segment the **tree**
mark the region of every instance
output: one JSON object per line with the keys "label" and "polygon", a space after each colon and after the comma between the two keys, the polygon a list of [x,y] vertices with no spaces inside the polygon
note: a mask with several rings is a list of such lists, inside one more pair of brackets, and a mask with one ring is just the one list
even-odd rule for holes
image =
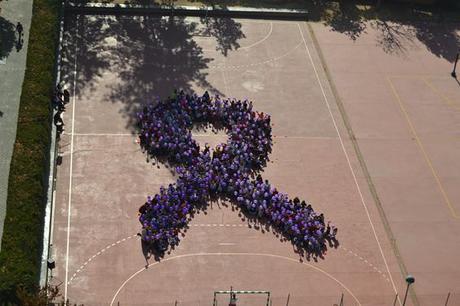
{"label": "tree", "polygon": [[[39,288],[32,292],[21,286],[17,289],[16,294],[20,306],[47,306],[53,303],[53,305],[66,306],[70,306],[71,304],[69,300],[65,301],[60,293],[59,285],[54,286],[49,285]],[[79,306],[83,306],[82,304]]]}

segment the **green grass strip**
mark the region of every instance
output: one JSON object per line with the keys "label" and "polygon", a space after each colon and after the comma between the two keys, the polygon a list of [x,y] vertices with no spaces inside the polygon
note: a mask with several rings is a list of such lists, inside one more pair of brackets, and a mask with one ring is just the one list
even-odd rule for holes
{"label": "green grass strip", "polygon": [[30,31],[25,75],[21,95],[16,139],[10,168],[6,215],[0,257],[0,304],[7,303],[17,303],[15,294],[18,286],[23,286],[32,291],[38,285],[42,247],[43,223],[46,203],[47,179],[49,164],[49,155],[52,109],[50,104],[53,87],[54,77],[55,51],[57,42],[58,28],[59,2],[55,0],[34,0],[32,21]]}

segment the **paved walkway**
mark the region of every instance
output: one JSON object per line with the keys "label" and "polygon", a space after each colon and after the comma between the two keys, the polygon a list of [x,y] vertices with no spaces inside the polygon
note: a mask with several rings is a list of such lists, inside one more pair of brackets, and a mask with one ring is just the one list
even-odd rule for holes
{"label": "paved walkway", "polygon": [[[0,237],[2,237],[4,220],[6,211],[6,206],[9,170],[16,134],[19,103],[24,76],[28,43],[28,37],[32,13],[32,1],[20,0],[0,1],[1,17],[16,25],[17,21],[23,25],[24,31],[24,44],[22,48],[18,53],[14,48],[7,58],[0,60],[0,112],[3,114],[0,117]],[[1,248],[1,238],[0,240],[0,250]]]}

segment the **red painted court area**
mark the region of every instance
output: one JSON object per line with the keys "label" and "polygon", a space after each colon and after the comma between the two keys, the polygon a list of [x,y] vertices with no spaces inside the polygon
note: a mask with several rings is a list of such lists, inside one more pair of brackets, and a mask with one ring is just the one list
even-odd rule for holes
{"label": "red painted court area", "polygon": [[[58,169],[53,222],[52,253],[57,265],[52,282],[61,284],[62,291],[72,302],[87,305],[176,305],[211,305],[215,291],[223,290],[270,291],[272,305],[303,305],[338,305],[343,292],[345,305],[392,305],[396,292],[403,294],[406,286],[353,148],[307,25],[302,22],[229,19],[203,20],[192,18],[74,16],[67,22],[64,72],[66,87],[73,93],[64,115],[65,130],[58,145],[63,161]],[[195,217],[179,246],[159,261],[145,257],[137,233],[140,229],[137,213],[147,196],[158,193],[160,186],[175,182],[173,173],[163,165],[151,163],[141,151],[135,137],[135,113],[144,105],[170,94],[175,87],[201,94],[206,90],[224,97],[252,100],[255,109],[272,115],[274,142],[271,161],[261,175],[281,191],[308,201],[339,228],[337,248],[330,248],[323,259],[299,258],[292,246],[270,230],[248,222],[231,203],[210,203],[208,209]],[[218,144],[225,141],[226,136],[201,130],[193,134],[202,143]],[[265,305],[263,295],[238,295],[240,305]],[[228,296],[221,295],[217,305],[228,305]],[[215,29],[227,29],[224,36]]]}

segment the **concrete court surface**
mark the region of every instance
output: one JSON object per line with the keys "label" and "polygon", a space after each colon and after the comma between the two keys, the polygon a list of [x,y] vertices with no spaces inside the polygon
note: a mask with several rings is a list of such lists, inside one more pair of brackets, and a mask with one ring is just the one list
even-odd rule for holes
{"label": "concrete court surface", "polygon": [[[399,250],[408,272],[416,277],[414,289],[421,305],[444,305],[447,294],[451,292],[450,305],[460,305],[460,188],[460,83],[450,76],[460,40],[460,25],[454,23],[442,24],[416,24],[432,41],[428,44],[421,42],[411,25],[399,28],[398,42],[401,47],[386,53],[378,42],[382,34],[375,26],[375,22],[365,23],[365,30],[356,41],[321,24],[311,24],[339,98],[343,104],[371,177],[392,230]],[[452,36],[448,41],[442,39]]]}
{"label": "concrete court surface", "polygon": [[[73,96],[64,115],[65,131],[59,144],[63,163],[58,167],[51,253],[57,263],[52,282],[60,285],[65,296],[75,303],[90,305],[173,305],[210,305],[214,290],[267,290],[271,291],[273,305],[285,305],[289,294],[289,305],[337,305],[343,292],[346,305],[390,305],[397,291],[402,296],[405,286],[399,267],[352,147],[306,23],[223,19],[208,21],[206,32],[200,20],[191,18],[170,20],[165,18],[79,16],[68,21],[66,41],[65,82]],[[133,134],[136,109],[158,96],[164,97],[176,87],[201,93],[206,89],[215,94],[253,100],[255,109],[272,114],[274,141],[271,162],[262,175],[281,191],[307,200],[339,228],[339,247],[329,249],[324,259],[300,259],[290,245],[272,233],[247,223],[228,203],[212,203],[207,210],[194,218],[179,246],[159,262],[144,258],[138,236],[137,211],[148,195],[156,194],[161,186],[174,182],[173,173],[162,165],[152,165],[141,151]],[[225,141],[223,136],[197,132],[200,141],[214,143]],[[240,297],[245,305],[264,305],[262,296]],[[227,29],[224,37],[216,29]],[[229,300],[222,298],[218,305],[223,305]]]}

